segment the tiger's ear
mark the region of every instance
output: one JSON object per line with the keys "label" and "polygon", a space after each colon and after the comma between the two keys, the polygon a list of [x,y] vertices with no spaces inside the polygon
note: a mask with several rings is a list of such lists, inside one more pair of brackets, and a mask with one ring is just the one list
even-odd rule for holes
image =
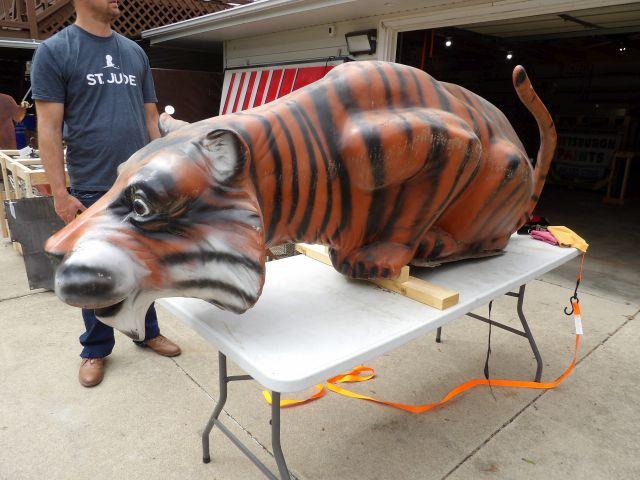
{"label": "tiger's ear", "polygon": [[190,124],[184,121],[175,119],[165,112],[160,115],[158,124],[161,135],[163,137]]}
{"label": "tiger's ear", "polygon": [[229,183],[235,179],[245,167],[247,158],[247,149],[243,141],[233,131],[218,129],[207,134],[199,143],[202,148],[208,156],[210,160],[213,174],[216,181],[221,184]]}

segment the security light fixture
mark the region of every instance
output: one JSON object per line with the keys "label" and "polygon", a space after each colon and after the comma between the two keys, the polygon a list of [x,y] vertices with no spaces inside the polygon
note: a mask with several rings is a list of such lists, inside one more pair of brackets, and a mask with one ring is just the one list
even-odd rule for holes
{"label": "security light fixture", "polygon": [[376,52],[376,46],[377,32],[374,28],[370,30],[358,31],[345,34],[348,50],[350,54],[355,55],[365,54],[370,55]]}
{"label": "security light fixture", "polygon": [[451,37],[446,37],[445,43],[445,47],[451,47],[453,42]]}
{"label": "security light fixture", "polygon": [[168,115],[172,115],[175,114],[175,108],[171,105],[167,105],[164,110]]}
{"label": "security light fixture", "polygon": [[508,51],[506,55],[506,59],[509,60],[511,60],[513,57],[513,53],[512,51]]}

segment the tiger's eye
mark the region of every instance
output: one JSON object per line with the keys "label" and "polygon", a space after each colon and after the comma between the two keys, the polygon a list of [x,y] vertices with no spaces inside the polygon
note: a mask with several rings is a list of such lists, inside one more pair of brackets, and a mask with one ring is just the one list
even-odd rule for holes
{"label": "tiger's eye", "polygon": [[143,199],[139,198],[135,198],[133,202],[133,210],[135,214],[141,217],[142,217],[146,216],[150,214],[150,209],[146,202]]}

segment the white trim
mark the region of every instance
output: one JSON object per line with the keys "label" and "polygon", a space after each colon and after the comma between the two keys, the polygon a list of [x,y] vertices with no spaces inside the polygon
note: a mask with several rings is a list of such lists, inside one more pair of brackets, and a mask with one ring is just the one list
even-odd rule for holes
{"label": "white trim", "polygon": [[377,59],[383,61],[395,61],[397,46],[397,40],[398,30],[393,29],[386,26],[384,20],[380,20],[378,28],[377,45]]}
{"label": "white trim", "polygon": [[34,49],[36,49],[41,42],[37,40],[33,39],[26,40],[4,38],[0,38],[0,47],[3,48]]}
{"label": "white trim", "polygon": [[357,2],[360,0],[258,0],[251,3],[229,9],[216,12],[199,17],[152,29],[142,32],[142,38],[150,38],[152,43],[157,43],[209,31],[220,30],[231,27],[248,24],[258,21],[285,16],[291,16],[301,13],[344,4]]}

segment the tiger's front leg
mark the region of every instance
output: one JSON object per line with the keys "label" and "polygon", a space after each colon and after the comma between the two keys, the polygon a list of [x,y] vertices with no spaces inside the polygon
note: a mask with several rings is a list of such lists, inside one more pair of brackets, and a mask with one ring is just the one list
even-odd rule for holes
{"label": "tiger's front leg", "polygon": [[403,244],[388,242],[380,242],[367,245],[343,255],[342,256],[338,250],[331,248],[329,252],[332,263],[335,269],[339,271],[343,274],[352,278],[364,279],[377,278],[394,278],[399,276],[401,268],[411,261],[413,254],[413,248]]}

